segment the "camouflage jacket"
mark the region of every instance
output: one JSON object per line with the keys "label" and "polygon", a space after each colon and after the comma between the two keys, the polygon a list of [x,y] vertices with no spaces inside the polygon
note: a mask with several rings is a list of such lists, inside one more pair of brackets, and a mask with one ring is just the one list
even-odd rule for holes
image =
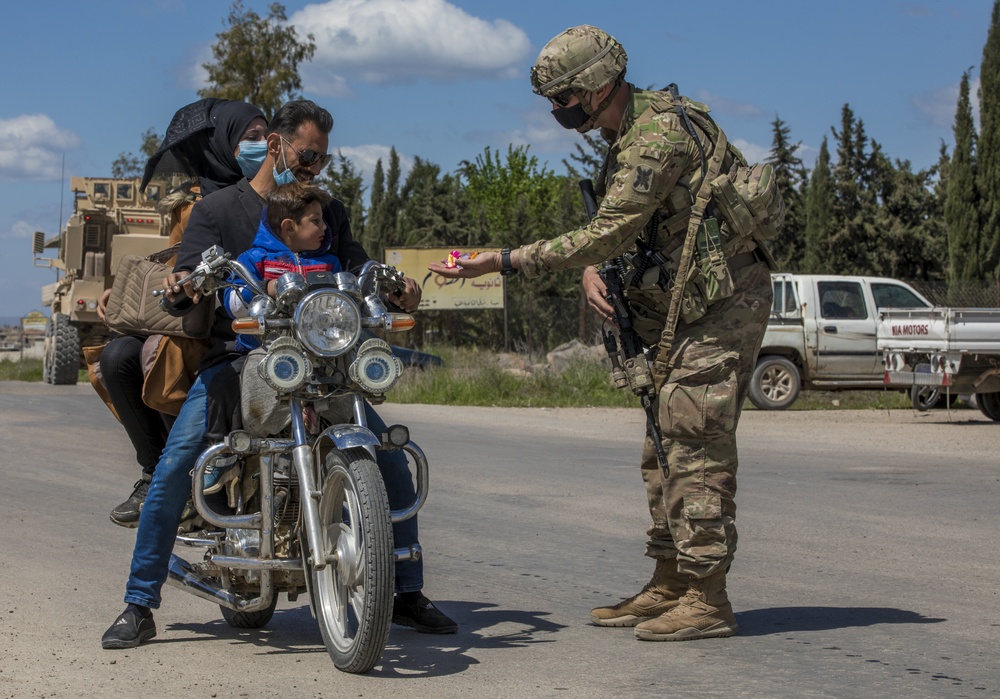
{"label": "camouflage jacket", "polygon": [[[603,196],[597,216],[586,226],[553,239],[539,241],[519,248],[519,271],[531,278],[548,271],[597,264],[630,251],[655,212],[659,218],[657,248],[668,251],[679,248],[687,229],[692,199],[702,180],[701,159],[697,146],[678,116],[673,98],[666,92],[640,90],[630,85],[631,93],[617,134],[607,129],[601,133],[611,146],[596,191]],[[681,97],[708,159],[718,128],[710,118],[707,106]],[[723,163],[723,172],[727,171],[736,158],[744,158],[730,145]]]}

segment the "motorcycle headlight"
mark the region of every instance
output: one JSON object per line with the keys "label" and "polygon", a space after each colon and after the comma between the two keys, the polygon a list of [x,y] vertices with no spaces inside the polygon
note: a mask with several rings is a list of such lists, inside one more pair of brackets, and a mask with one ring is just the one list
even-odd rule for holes
{"label": "motorcycle headlight", "polygon": [[298,390],[306,382],[313,369],[311,363],[294,340],[287,337],[283,337],[272,342],[265,357],[259,364],[257,368],[258,374],[267,384],[280,393],[292,392]]}
{"label": "motorcycle headlight", "polygon": [[346,352],[356,343],[361,331],[361,317],[357,304],[345,294],[331,289],[321,289],[306,295],[296,309],[294,318],[296,335],[300,342],[310,351],[319,356],[326,357],[336,357]]}
{"label": "motorcycle headlight", "polygon": [[384,394],[395,384],[402,372],[401,362],[392,354],[390,346],[382,340],[377,338],[373,338],[363,343],[359,349],[355,361],[349,366],[349,374],[352,380],[367,392],[378,395]]}

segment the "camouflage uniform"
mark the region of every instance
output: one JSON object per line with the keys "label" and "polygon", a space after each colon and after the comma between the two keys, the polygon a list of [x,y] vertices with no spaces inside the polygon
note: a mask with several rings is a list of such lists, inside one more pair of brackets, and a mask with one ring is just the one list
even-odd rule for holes
{"label": "camouflage uniform", "polygon": [[[652,520],[646,554],[661,561],[676,559],[677,570],[698,580],[728,569],[736,547],[735,506],[737,455],[735,432],[771,307],[771,283],[767,267],[753,253],[755,242],[730,235],[723,223],[722,240],[735,288],[733,295],[711,302],[696,282],[688,283],[683,319],[679,322],[669,362],[670,371],[658,394],[657,408],[670,475],[664,480],[649,436],[646,440],[641,464]],[[691,201],[702,181],[702,164],[697,145],[682,123],[670,93],[639,90],[626,83],[631,92],[619,130],[601,132],[611,146],[597,192],[604,195],[597,215],[587,226],[552,239],[523,246],[516,257],[520,273],[532,278],[552,270],[593,265],[635,250],[635,240],[644,235],[654,214],[658,220],[657,243],[675,273],[691,212]],[[657,345],[670,303],[670,286],[665,291],[658,283],[658,268],[651,269],[637,287],[627,283],[628,297],[638,332],[647,346]],[[705,106],[683,98],[707,157],[719,132]],[[743,157],[730,145],[725,154],[722,173]],[[566,70],[556,65],[548,74],[561,75]],[[547,53],[543,50],[535,69],[540,69]],[[591,30],[584,26],[566,32]]]}

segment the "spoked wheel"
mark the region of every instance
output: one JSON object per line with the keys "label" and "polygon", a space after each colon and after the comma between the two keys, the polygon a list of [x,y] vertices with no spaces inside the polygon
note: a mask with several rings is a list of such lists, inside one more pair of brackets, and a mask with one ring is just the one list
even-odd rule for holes
{"label": "spoked wheel", "polygon": [[332,450],[324,457],[319,514],[322,541],[320,548],[327,554],[328,565],[317,571],[307,558],[306,566],[314,609],[326,647],[337,668],[350,673],[366,673],[378,662],[388,639],[394,591],[394,564],[391,526],[387,496],[377,465],[363,449],[342,451]]}

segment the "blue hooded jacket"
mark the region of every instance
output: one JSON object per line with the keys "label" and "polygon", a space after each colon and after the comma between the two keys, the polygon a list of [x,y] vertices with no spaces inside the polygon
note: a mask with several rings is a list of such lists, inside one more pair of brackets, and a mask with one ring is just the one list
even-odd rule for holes
{"label": "blue hooded jacket", "polygon": [[[278,278],[286,272],[297,272],[303,274],[313,271],[324,271],[339,272],[343,270],[340,260],[329,251],[333,236],[328,226],[325,232],[323,243],[316,250],[298,253],[294,252],[267,227],[265,207],[252,247],[239,256],[238,260],[254,273],[258,281],[266,282]],[[249,286],[241,286],[237,289],[225,289],[223,297],[223,307],[231,318],[247,317],[248,307],[255,295]],[[259,341],[255,336],[239,335],[236,342],[236,351],[245,353],[259,346]]]}

